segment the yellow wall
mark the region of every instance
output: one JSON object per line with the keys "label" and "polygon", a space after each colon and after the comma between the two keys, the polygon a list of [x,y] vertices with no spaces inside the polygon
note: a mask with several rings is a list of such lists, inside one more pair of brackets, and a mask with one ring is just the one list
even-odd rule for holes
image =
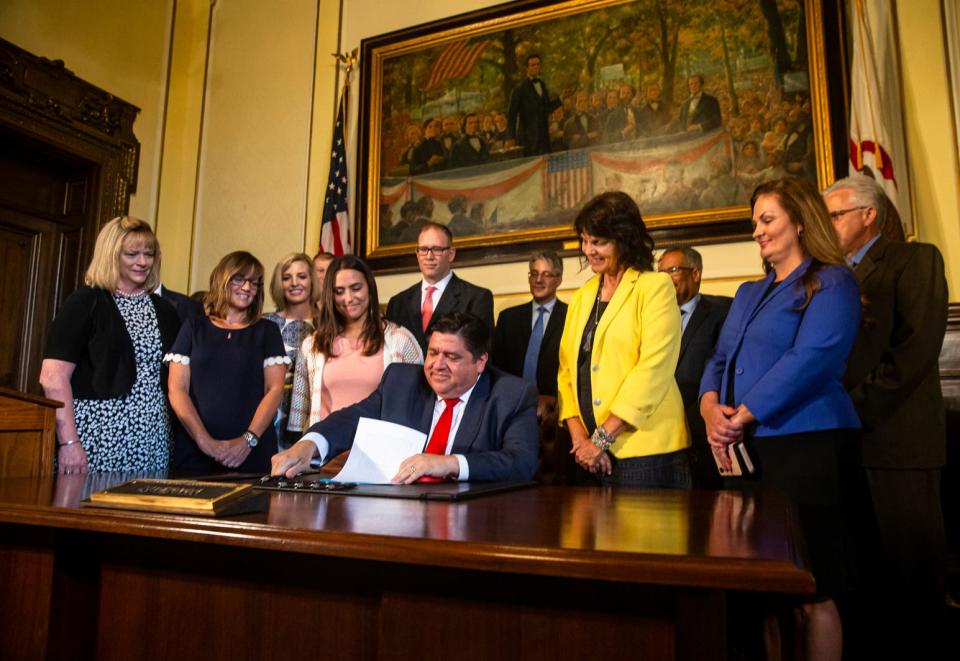
{"label": "yellow wall", "polygon": [[141,108],[133,129],[142,146],[137,191],[131,199],[130,213],[154,224],[158,186],[166,73],[173,0],[152,0],[148,3],[128,0],[0,0],[0,36],[35,55],[63,60],[67,68],[85,80]]}
{"label": "yellow wall", "polygon": [[960,299],[960,166],[949,94],[949,85],[940,0],[909,0],[897,2],[908,155],[911,170],[919,240],[936,244],[944,255],[951,301]]}
{"label": "yellow wall", "polygon": [[[390,3],[379,0],[350,0],[341,6],[339,0],[224,1],[168,0],[140,3],[123,0],[1,0],[0,35],[35,54],[62,59],[78,75],[143,108],[134,129],[143,146],[138,187],[130,211],[155,222],[165,250],[165,282],[178,289],[201,289],[214,262],[229,249],[246,248],[258,254],[268,270],[285,251],[317,248],[336,96],[342,81],[329,53],[356,48],[363,38],[494,4],[488,0],[426,0],[416,3]],[[952,300],[960,293],[960,173],[952,124],[939,0],[912,0],[897,2],[903,71],[904,108],[919,238],[939,245],[946,259]],[[705,292],[732,294],[740,281],[761,273],[755,246],[745,243],[702,247],[705,263]],[[460,275],[505,296],[521,294],[525,287],[525,263],[458,268]],[[417,274],[384,275],[379,283],[383,299],[416,281]],[[586,276],[574,259],[567,259],[564,288],[576,287]],[[354,73],[348,141],[355,150],[358,80]]]}

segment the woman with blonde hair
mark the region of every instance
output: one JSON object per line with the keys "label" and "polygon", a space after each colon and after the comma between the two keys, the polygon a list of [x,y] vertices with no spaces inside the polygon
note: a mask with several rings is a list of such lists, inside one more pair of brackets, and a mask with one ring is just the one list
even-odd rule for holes
{"label": "woman with blonde hair", "polygon": [[719,464],[730,467],[728,446],[741,441],[755,468],[753,475],[726,479],[725,488],[776,487],[795,501],[809,551],[818,593],[798,603],[783,621],[789,626],[797,625],[798,658],[841,659],[843,629],[833,597],[853,587],[853,524],[847,520],[853,507],[851,491],[857,483],[856,446],[860,421],[842,382],[847,357],[859,330],[861,308],[858,284],[844,257],[822,196],[811,181],[793,176],[761,184],[752,195],[754,234],[767,275],[763,280],[744,283],[738,290],[701,381],[700,410]]}
{"label": "woman with blonde hair", "polygon": [[169,391],[171,404],[181,423],[174,437],[171,469],[180,474],[212,474],[232,470],[244,473],[268,473],[271,456],[278,450],[276,435],[272,421],[282,398],[284,375],[290,360],[285,354],[282,340],[277,326],[261,317],[263,298],[263,266],[253,255],[243,250],[227,254],[212,271],[205,301],[206,316],[187,320],[165,360],[170,363]]}
{"label": "woman with blonde hair", "polygon": [[176,312],[170,304],[154,293],[160,281],[160,246],[150,226],[142,220],[123,215],[104,224],[95,243],[94,254],[84,278],[85,283],[65,300],[50,329],[39,381],[46,396],[65,403],[56,413],[57,461],[59,473],[165,469],[168,464],[168,420],[164,392],[166,380],[161,358],[174,340],[180,324]]}
{"label": "woman with blonde hair", "polygon": [[285,376],[284,395],[274,421],[280,448],[285,449],[294,439],[285,438],[286,422],[289,412],[292,389],[294,367],[302,343],[314,328],[313,322],[321,291],[311,258],[303,253],[290,253],[278,262],[274,270],[270,290],[271,296],[276,306],[276,312],[265,315],[266,319],[276,324],[280,330],[287,356],[291,361]]}
{"label": "woman with blonde hair", "polygon": [[423,355],[415,338],[407,329],[381,318],[376,283],[372,272],[363,260],[353,255],[334,258],[327,271],[318,314],[316,330],[303,343],[295,369],[294,386],[288,429],[298,435],[333,412],[363,399],[375,390],[387,365],[396,362],[423,363]]}

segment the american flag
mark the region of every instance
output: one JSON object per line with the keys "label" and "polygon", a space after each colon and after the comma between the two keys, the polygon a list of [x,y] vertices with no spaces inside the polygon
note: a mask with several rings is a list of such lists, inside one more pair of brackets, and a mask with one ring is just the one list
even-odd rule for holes
{"label": "american flag", "polygon": [[321,233],[321,249],[335,255],[352,253],[349,215],[348,210],[348,188],[347,167],[344,134],[344,120],[346,115],[347,89],[345,86],[340,101],[335,129],[333,135],[328,183],[322,216]]}
{"label": "american flag", "polygon": [[591,176],[591,165],[588,154],[584,151],[570,151],[548,155],[546,186],[550,207],[567,209],[576,208],[586,199],[590,196],[592,183]]}

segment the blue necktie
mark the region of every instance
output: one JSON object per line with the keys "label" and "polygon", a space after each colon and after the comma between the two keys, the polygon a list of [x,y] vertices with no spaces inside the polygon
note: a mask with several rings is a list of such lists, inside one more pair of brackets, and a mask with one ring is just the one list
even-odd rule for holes
{"label": "blue necktie", "polygon": [[545,308],[541,305],[538,309],[538,314],[527,348],[524,360],[523,371],[523,378],[536,386],[537,380],[536,375],[539,355],[544,333],[544,318]]}

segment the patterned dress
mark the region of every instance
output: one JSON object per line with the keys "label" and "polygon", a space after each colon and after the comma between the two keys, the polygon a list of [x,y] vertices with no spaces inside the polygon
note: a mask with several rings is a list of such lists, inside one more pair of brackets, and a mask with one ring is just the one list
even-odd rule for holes
{"label": "patterned dress", "polygon": [[291,361],[285,376],[283,399],[274,419],[274,425],[277,435],[278,445],[281,450],[286,449],[290,445],[285,438],[285,433],[290,407],[293,388],[294,367],[303,341],[314,329],[313,325],[307,321],[296,319],[288,319],[277,313],[264,314],[264,318],[276,324],[280,330],[287,356]]}
{"label": "patterned dress", "polygon": [[86,454],[90,471],[166,470],[169,457],[169,422],[167,416],[166,400],[161,385],[161,363],[163,352],[155,308],[148,295],[129,296],[114,293],[114,300],[124,321],[133,345],[136,369],[136,379],[129,394],[125,397],[98,400],[74,399],[74,415],[80,441]]}

